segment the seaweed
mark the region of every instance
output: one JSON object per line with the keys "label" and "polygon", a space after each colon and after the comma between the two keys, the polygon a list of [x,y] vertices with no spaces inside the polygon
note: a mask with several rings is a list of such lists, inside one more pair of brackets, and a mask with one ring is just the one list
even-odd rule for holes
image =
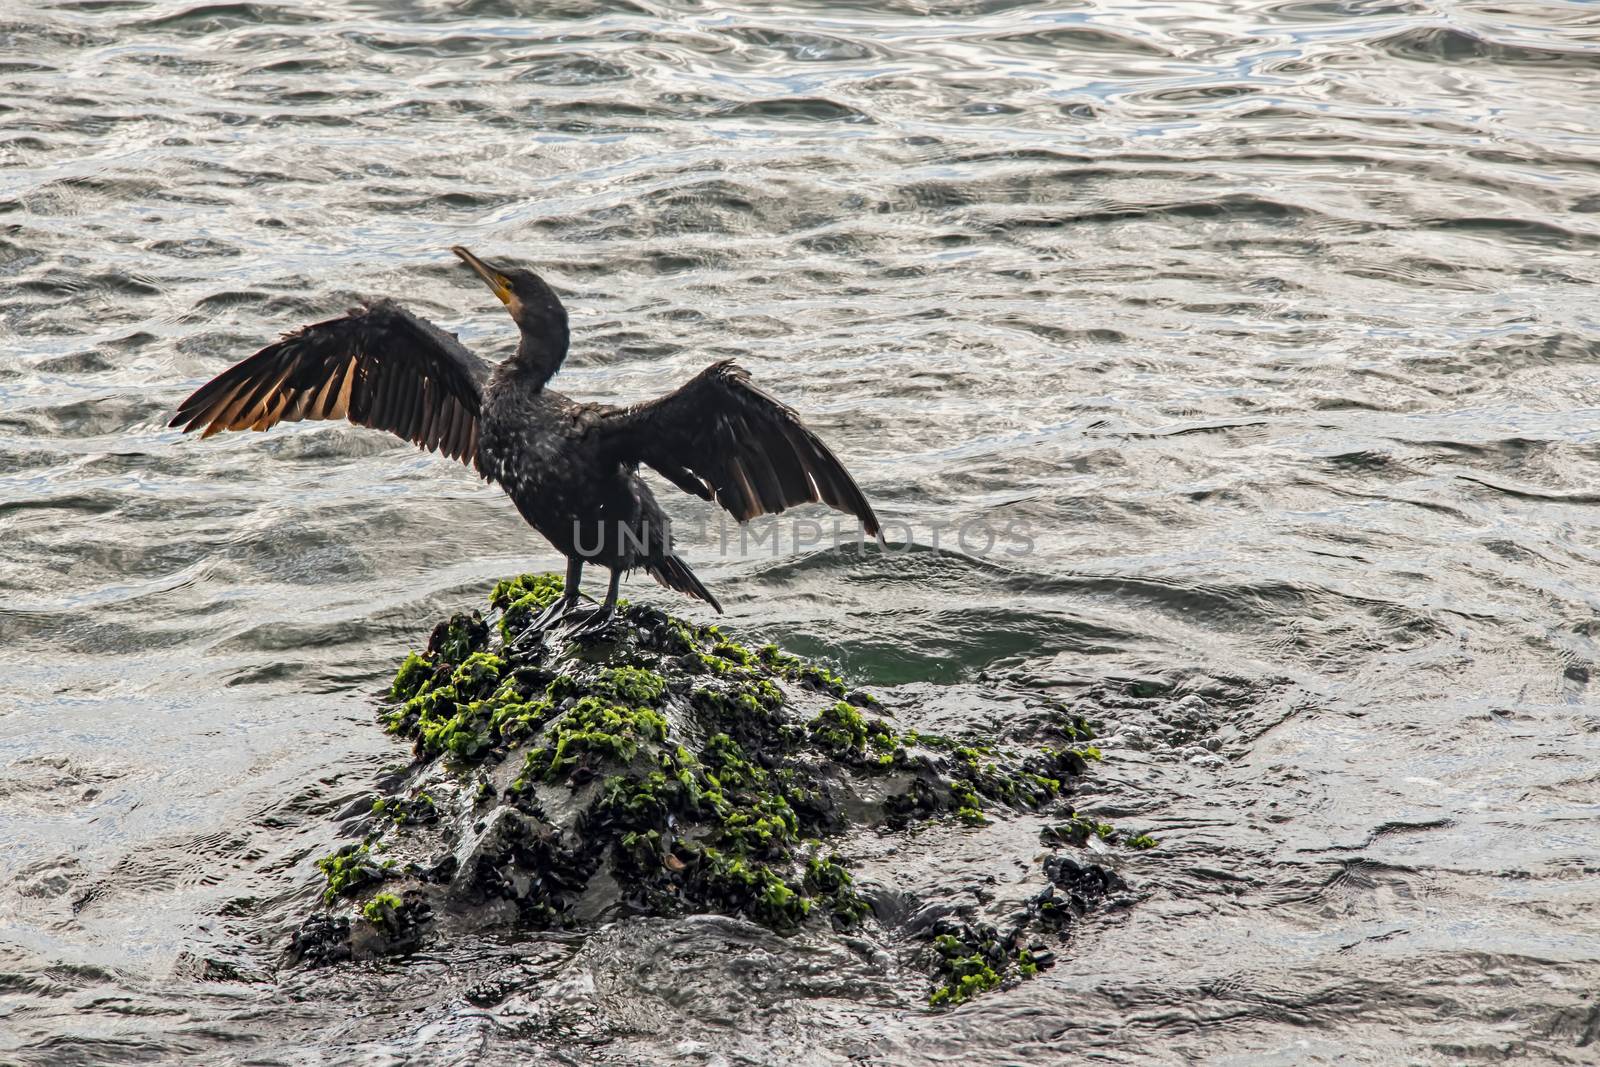
{"label": "seaweed", "polygon": [[1084,817],[1068,808],[1066,821],[1044,826],[1040,832],[1040,842],[1046,845],[1084,847],[1092,837],[1108,844],[1120,844],[1133,849],[1142,850],[1157,847],[1158,841],[1146,832],[1128,833],[1116,828],[1113,824]]}
{"label": "seaweed", "polygon": [[[858,828],[893,832],[941,818],[975,827],[1054,804],[1097,753],[1088,724],[1063,712],[1051,720],[1042,746],[1018,746],[902,730],[880,701],[826,668],[767,645],[748,648],[714,626],[699,627],[643,605],[626,606],[605,642],[570,641],[558,628],[521,641],[530,621],[563,592],[555,575],[523,575],[494,585],[489,622],[478,612],[456,613],[433,629],[426,650],[403,657],[380,715],[388,731],[412,743],[416,759],[410,782],[375,800],[369,837],[316,862],[327,877],[323,912],[308,919],[294,943],[296,957],[315,964],[410,950],[430,937],[432,909],[447,899],[458,918],[477,907],[488,921],[513,920],[526,927],[569,927],[616,912],[738,914],[783,934],[807,926],[845,930],[874,927],[879,898],[840,849],[841,834]],[[946,1007],[1049,966],[1050,951],[1007,932],[963,921],[937,931],[926,963],[936,982],[928,1003]],[[1046,859],[1047,886],[1030,900],[1026,921],[1046,930],[1063,929],[1114,889],[1114,883]],[[1075,845],[1101,829],[1069,809],[1041,838],[1049,845]],[[377,886],[383,889],[349,911],[343,899]],[[403,866],[375,856],[388,847],[408,859]],[[1147,847],[1148,835],[1135,835],[1128,847]]]}
{"label": "seaweed", "polygon": [[369,843],[343,845],[333,853],[315,861],[317,867],[325,873],[327,883],[323,895],[324,902],[330,902],[342,895],[353,893],[365,887],[382,881],[387,875],[387,870],[373,860]]}
{"label": "seaweed", "polygon": [[401,898],[390,893],[379,893],[361,907],[361,913],[368,922],[375,926],[386,927],[392,923],[396,912],[402,905]]}

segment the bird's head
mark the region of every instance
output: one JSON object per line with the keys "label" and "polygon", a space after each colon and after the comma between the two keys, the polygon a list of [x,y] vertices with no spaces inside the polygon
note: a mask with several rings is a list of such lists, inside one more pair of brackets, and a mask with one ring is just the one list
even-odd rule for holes
{"label": "bird's head", "polygon": [[546,344],[556,344],[564,352],[568,336],[568,324],[566,312],[557,295],[539,275],[527,269],[491,265],[463,247],[455,246],[450,250],[471,267],[505,305],[526,339],[531,336]]}

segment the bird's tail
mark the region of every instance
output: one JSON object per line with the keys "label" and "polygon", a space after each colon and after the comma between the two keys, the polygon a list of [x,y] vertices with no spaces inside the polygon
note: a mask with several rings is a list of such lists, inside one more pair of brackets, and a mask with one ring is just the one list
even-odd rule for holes
{"label": "bird's tail", "polygon": [[663,586],[699,599],[707,603],[719,614],[724,613],[720,603],[704,586],[688,566],[677,556],[665,556],[644,564],[645,569]]}

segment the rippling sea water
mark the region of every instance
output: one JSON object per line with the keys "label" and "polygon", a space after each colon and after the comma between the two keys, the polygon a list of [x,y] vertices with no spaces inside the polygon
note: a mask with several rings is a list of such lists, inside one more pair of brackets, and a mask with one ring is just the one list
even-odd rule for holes
{"label": "rippling sea water", "polygon": [[[571,1063],[1458,1062],[1590,1062],[1600,1048],[1600,721],[1592,692],[1599,600],[1600,12],[1588,4],[1510,2],[1040,3],[972,0],[728,5],[590,0],[213,4],[90,2],[0,5],[0,842],[0,1061],[453,1062],[524,1055]],[[562,388],[596,401],[639,399],[729,355],[810,417],[915,551],[689,549],[738,631],[832,658],[915,722],[1004,724],[1009,708],[1046,694],[1078,703],[1104,723],[1106,756],[1079,808],[1152,829],[1164,847],[1116,861],[1144,899],[1083,929],[1053,971],[944,1014],[924,1010],[922,980],[825,939],[780,938],[726,919],[618,923],[587,938],[480,943],[391,965],[276,975],[276,950],[321,880],[311,863],[405,752],[374,724],[374,692],[435,617],[479,600],[495,577],[559,563],[501,496],[452,464],[342,424],[195,440],[164,429],[172,406],[195,385],[286,329],[389,293],[495,356],[515,338],[501,310],[445,250],[456,243],[537,266],[569,302],[576,342]],[[941,830],[928,871],[879,857],[880,882],[933,885],[1031,858],[1030,827]],[[976,522],[1027,529],[1030,553],[966,551],[937,528]],[[521,999],[476,1007],[461,976],[490,967],[521,982]],[[637,578],[630,594],[695,613]]]}

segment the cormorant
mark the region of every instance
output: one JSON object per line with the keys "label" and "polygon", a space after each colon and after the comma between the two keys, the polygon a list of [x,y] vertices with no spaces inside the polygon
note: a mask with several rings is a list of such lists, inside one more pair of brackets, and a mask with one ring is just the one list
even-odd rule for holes
{"label": "cormorant", "polygon": [[550,286],[530,269],[494,267],[461,246],[451,248],[506,305],[521,334],[516,354],[495,366],[467,350],[455,337],[386,298],[291,333],[218,375],[182,402],[170,424],[209,435],[225,430],[265,430],[281,421],[340,419],[386,431],[470,465],[509,494],[523,517],[568,559],[564,595],[534,623],[543,627],[575,609],[585,562],[610,568],[605,602],[582,620],[585,632],[604,628],[614,610],[622,574],[641,566],[663,585],[702,600],[721,613],[721,605],[671,548],[666,518],[637,470],[647,465],[686,492],[719,504],[740,521],[818,500],[858,518],[868,534],[882,538],[874,511],[842,464],[792,409],[751,384],[748,373],[731,360],[716,362],[666,397],[625,407],[577,402],[545,387],[568,355],[568,314]]}

